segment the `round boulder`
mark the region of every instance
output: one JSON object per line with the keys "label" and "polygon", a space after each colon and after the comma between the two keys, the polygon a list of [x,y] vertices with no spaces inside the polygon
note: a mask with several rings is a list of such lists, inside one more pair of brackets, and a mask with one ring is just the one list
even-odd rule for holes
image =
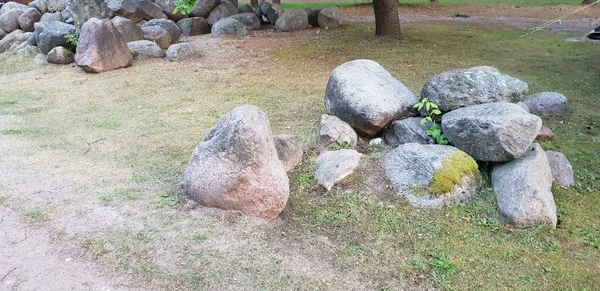
{"label": "round boulder", "polygon": [[393,120],[401,119],[417,115],[412,106],[418,102],[413,93],[379,64],[370,60],[355,60],[343,64],[337,67],[330,77],[326,88],[325,99],[325,106],[329,114],[334,115],[351,125],[360,135],[371,137],[376,135]]}
{"label": "round boulder", "polygon": [[18,19],[19,25],[23,31],[28,32],[33,32],[34,30],[34,23],[39,21],[41,19],[41,15],[39,11],[37,9],[33,8],[29,8],[20,15]]}
{"label": "round boulder", "polygon": [[48,53],[47,58],[48,63],[59,64],[69,64],[73,62],[74,62],[75,54],[63,47],[59,46],[54,48]]}
{"label": "round boulder", "polygon": [[448,141],[477,160],[491,162],[506,162],[523,156],[536,137],[542,125],[542,120],[538,117],[528,113],[518,105],[511,103],[496,102],[471,106],[458,109],[445,114],[442,119],[442,129]]}
{"label": "round boulder", "polygon": [[190,18],[186,18],[181,20],[177,22],[177,26],[179,27],[182,32],[183,36],[193,36],[210,33],[210,26],[205,18],[199,17],[192,17]]}
{"label": "round boulder", "polygon": [[304,10],[290,10],[282,13],[277,19],[275,25],[275,29],[278,31],[287,32],[306,29],[309,27],[308,20],[308,13]]}
{"label": "round boulder", "polygon": [[225,18],[216,22],[211,28],[211,34],[217,36],[223,36],[230,35],[243,36],[248,35],[248,31],[245,25],[241,22],[235,19],[231,18]]}
{"label": "round boulder", "polygon": [[473,196],[476,191],[478,176],[478,166],[474,159],[465,153],[453,147],[444,145],[425,145],[413,143],[401,144],[384,158],[384,168],[388,177],[399,193],[403,197],[412,205],[417,208],[432,209],[438,209],[450,203],[462,202]]}
{"label": "round boulder", "polygon": [[166,59],[170,61],[179,61],[188,59],[194,56],[195,55],[195,51],[192,45],[188,43],[177,43],[179,44],[174,44],[169,47],[166,52]]}
{"label": "round boulder", "polygon": [[278,157],[271,131],[271,127],[266,114],[259,108],[249,105],[244,105],[234,109],[219,121],[215,127],[210,130],[196,148],[185,171],[184,178],[184,190],[187,195],[201,205],[229,210],[237,210],[249,215],[270,219],[276,219],[286,205],[289,193],[289,181],[284,168]]}
{"label": "round boulder", "polygon": [[230,18],[235,19],[243,23],[247,28],[247,30],[255,30],[260,28],[260,21],[257,16],[253,13],[241,13],[230,16]]}
{"label": "round boulder", "polygon": [[142,29],[154,26],[157,26],[162,28],[166,30],[170,33],[171,37],[171,44],[177,43],[179,40],[181,36],[181,31],[177,24],[171,20],[165,19],[153,19],[149,21],[148,21],[142,25]]}
{"label": "round boulder", "polygon": [[220,0],[198,0],[195,5],[191,13],[192,16],[196,17],[200,17],[207,18],[211,11],[221,3]]}
{"label": "round boulder", "polygon": [[351,148],[355,148],[357,144],[358,137],[356,133],[352,127],[342,120],[335,116],[323,114],[320,120],[319,145],[326,147],[337,144],[345,144]]}
{"label": "round boulder", "polygon": [[127,44],[130,51],[134,57],[139,59],[148,58],[160,58],[165,57],[165,51],[156,43],[152,41],[148,40],[140,40],[138,41],[128,42]]}
{"label": "round boulder", "polygon": [[342,19],[339,12],[339,8],[336,6],[331,6],[333,7],[328,7],[323,9],[319,11],[317,22],[318,22],[318,26],[324,28],[331,28],[340,26],[342,23]]}
{"label": "round boulder", "polygon": [[529,96],[523,101],[529,109],[529,113],[541,116],[551,116],[562,115],[566,113],[567,107],[567,98],[563,95],[559,93],[555,92],[544,92]]}

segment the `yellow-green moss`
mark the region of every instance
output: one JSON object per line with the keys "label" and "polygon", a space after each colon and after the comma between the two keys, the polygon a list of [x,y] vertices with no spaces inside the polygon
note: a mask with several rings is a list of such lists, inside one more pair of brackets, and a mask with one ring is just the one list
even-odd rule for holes
{"label": "yellow-green moss", "polygon": [[478,170],[478,166],[474,159],[465,153],[459,150],[454,150],[443,160],[441,168],[434,171],[432,181],[430,187],[430,194],[440,195],[454,191],[454,186],[457,185],[462,186],[462,181],[464,176],[477,174]]}

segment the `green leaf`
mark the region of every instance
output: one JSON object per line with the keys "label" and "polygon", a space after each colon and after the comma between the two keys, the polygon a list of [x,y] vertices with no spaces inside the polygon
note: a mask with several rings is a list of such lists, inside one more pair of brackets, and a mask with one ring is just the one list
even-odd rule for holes
{"label": "green leaf", "polygon": [[440,115],[441,113],[442,112],[438,109],[434,109],[431,113],[431,114],[436,115]]}
{"label": "green leaf", "polygon": [[416,104],[411,107],[413,108],[418,108],[420,104],[421,103],[416,103]]}
{"label": "green leaf", "polygon": [[427,119],[425,120],[432,122],[433,122],[433,120],[431,116],[428,116],[424,118]]}
{"label": "green leaf", "polygon": [[431,103],[427,102],[429,103],[426,103],[426,111],[429,112],[430,111]]}
{"label": "green leaf", "polygon": [[439,109],[438,105],[432,102],[431,103],[431,107],[435,109]]}
{"label": "green leaf", "polygon": [[419,103],[418,109],[416,110],[420,111],[423,107],[423,103]]}
{"label": "green leaf", "polygon": [[423,125],[428,121],[426,120],[428,119],[424,118],[420,120],[420,124]]}

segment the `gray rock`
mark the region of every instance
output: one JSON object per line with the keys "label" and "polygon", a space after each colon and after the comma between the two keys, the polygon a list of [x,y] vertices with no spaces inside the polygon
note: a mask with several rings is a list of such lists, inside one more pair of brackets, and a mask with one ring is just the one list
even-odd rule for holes
{"label": "gray rock", "polygon": [[541,224],[548,224],[556,228],[557,220],[556,207],[553,195],[551,191],[552,181],[551,169],[548,162],[547,156],[538,144],[534,144],[522,158],[505,163],[496,164],[492,172],[492,184],[496,197],[500,214],[505,218],[507,222],[519,227],[532,227]]}
{"label": "gray rock", "polygon": [[76,53],[75,60],[78,66],[88,73],[96,73],[109,71],[130,66],[133,60],[132,54],[130,52],[124,37],[117,29],[110,19],[101,19],[91,18],[82,26]]}
{"label": "gray rock", "polygon": [[326,147],[337,144],[347,144],[351,148],[355,148],[357,143],[358,137],[356,133],[352,127],[348,124],[342,120],[335,116],[325,114],[321,116],[320,122],[319,141],[319,145]]}
{"label": "gray rock", "polygon": [[196,148],[185,171],[184,178],[184,192],[192,199],[204,206],[240,211],[246,214],[270,219],[274,219],[279,215],[286,205],[289,193],[289,181],[283,165],[279,160],[273,139],[270,124],[266,114],[259,108],[249,105],[244,105],[234,109],[219,121],[215,127],[210,130]]}
{"label": "gray rock", "polygon": [[312,27],[319,27],[318,20],[319,12],[322,10],[319,8],[305,8],[304,10],[307,12],[309,25]]}
{"label": "gray rock", "polygon": [[46,22],[50,22],[54,21],[63,22],[63,18],[61,12],[56,12],[54,13],[46,13],[42,15],[39,22],[44,23]]}
{"label": "gray rock", "polygon": [[561,186],[566,188],[570,187],[575,184],[574,173],[573,169],[568,159],[562,153],[553,151],[546,151],[546,153],[551,171],[553,180]]}
{"label": "gray rock", "polygon": [[165,19],[154,19],[147,22],[142,25],[142,29],[149,27],[156,26],[161,27],[167,30],[171,35],[171,44],[177,43],[179,40],[181,36],[181,31],[177,25],[176,24],[176,23],[171,20]]}
{"label": "gray rock", "polygon": [[10,33],[11,32],[16,30],[20,28],[18,18],[23,14],[25,10],[21,10],[15,9],[14,10],[10,10],[0,16],[0,29]]}
{"label": "gray rock", "polygon": [[376,138],[369,141],[369,145],[373,147],[382,147],[384,146],[384,142],[382,138]]}
{"label": "gray rock", "polygon": [[176,22],[187,17],[187,16],[180,13],[174,13],[175,8],[176,8],[175,4],[175,0],[154,0],[154,3],[160,7],[161,7],[162,11],[168,16],[168,18]]}
{"label": "gray rock", "polygon": [[162,27],[158,26],[151,26],[147,27],[141,27],[144,34],[144,39],[152,41],[158,44],[161,49],[167,49],[172,43],[172,34]]}
{"label": "gray rock", "polygon": [[346,149],[335,151],[328,151],[320,155],[317,160],[317,168],[315,174],[319,185],[323,186],[329,192],[335,184],[354,172],[354,170],[358,167],[362,154],[354,150]]}
{"label": "gray rock", "polygon": [[66,48],[71,51],[75,50],[74,46],[68,42],[65,36],[69,34],[75,34],[77,30],[75,26],[63,22],[55,21],[49,21],[51,22],[35,23],[34,28],[38,46],[43,54],[47,54],[51,49],[58,46],[62,46]]}
{"label": "gray rock", "polygon": [[5,37],[8,33],[1,29],[0,30],[0,40]]}
{"label": "gray rock", "polygon": [[54,48],[48,53],[47,58],[48,63],[59,64],[69,64],[75,61],[75,54],[63,47],[58,46]]}
{"label": "gray rock", "polygon": [[413,143],[401,144],[385,156],[383,165],[387,176],[395,187],[401,197],[405,198],[413,207],[427,209],[438,209],[453,203],[463,202],[474,196],[476,192],[478,175],[478,167],[476,162],[465,153],[453,147],[444,145],[425,145]]}
{"label": "gray rock", "polygon": [[253,30],[260,29],[260,21],[256,16],[255,14],[251,13],[241,13],[234,15],[233,15],[229,17],[239,21],[246,25],[247,30]]}
{"label": "gray rock", "polygon": [[27,43],[23,43],[22,45],[17,52],[17,54],[27,57],[29,57],[33,58],[38,54],[40,54],[40,51],[38,47],[29,45]]}
{"label": "gray rock", "polygon": [[121,33],[126,42],[136,41],[144,39],[144,33],[140,27],[133,21],[129,19],[120,16],[116,16],[111,19],[117,30]]}
{"label": "gray rock", "polygon": [[15,30],[8,34],[0,40],[0,53],[2,53],[8,50],[16,43],[20,42],[24,35],[23,31],[19,30]]}
{"label": "gray rock", "polygon": [[408,143],[429,144],[433,144],[435,143],[434,139],[425,133],[431,123],[421,125],[422,118],[418,117],[414,117],[392,122],[390,126],[385,130],[384,135],[385,141],[390,147],[394,148],[402,144]]}
{"label": "gray rock", "polygon": [[442,119],[442,128],[448,140],[457,147],[479,161],[498,162],[509,161],[523,156],[534,140],[542,125],[542,120],[536,116],[528,113],[516,104],[499,102],[476,105],[455,110],[444,115]]}
{"label": "gray rock", "polygon": [[451,70],[440,74],[432,78],[423,88],[421,94],[421,98],[426,98],[440,106],[440,111],[447,112],[460,108],[480,104],[494,102],[516,102],[521,100],[528,90],[528,86],[525,82],[507,75],[494,72],[488,69],[460,69],[458,70]]}
{"label": "gray rock", "polygon": [[237,8],[231,3],[231,2],[227,1],[225,2],[220,4],[215,8],[211,11],[206,19],[207,21],[210,25],[214,25],[216,23],[220,20],[236,14],[238,14]]}
{"label": "gray rock", "polygon": [[376,62],[369,60],[355,60],[343,64],[337,67],[329,78],[325,95],[325,105],[328,113],[336,116],[348,123],[361,135],[371,137],[376,135],[393,120],[401,119],[417,115],[412,106],[418,101],[411,91]]}
{"label": "gray rock", "polygon": [[80,26],[90,19],[93,18],[101,19],[112,18],[114,14],[112,10],[108,8],[107,4],[102,0],[67,0],[66,6],[70,15],[73,20],[75,25]]}
{"label": "gray rock", "polygon": [[305,10],[290,10],[282,13],[277,19],[275,26],[275,30],[285,32],[307,29],[309,25],[308,22],[308,16]]}
{"label": "gray rock", "polygon": [[196,17],[200,17],[207,18],[211,11],[221,4],[220,0],[198,0],[191,13],[192,16]]}
{"label": "gray rock", "polygon": [[70,24],[75,25],[75,21],[73,19],[69,9],[66,9],[60,12],[62,18],[64,22]]}
{"label": "gray rock", "polygon": [[210,33],[210,26],[205,18],[199,17],[193,17],[187,18],[181,20],[177,22],[177,24],[181,31],[184,36],[192,36]]}
{"label": "gray rock", "polygon": [[18,53],[21,50],[27,47],[28,46],[27,41],[29,37],[32,33],[31,32],[27,32],[20,34],[14,38],[12,44],[8,50],[9,51]]}
{"label": "gray rock", "polygon": [[276,3],[272,3],[272,4],[266,1],[263,1],[260,5],[260,9],[263,15],[267,18],[268,22],[274,25],[275,25],[277,20],[282,13],[283,15],[283,10],[280,4]]}
{"label": "gray rock", "polygon": [[500,72],[497,68],[490,66],[477,66],[469,68],[469,70],[480,70],[487,71],[491,73],[500,73]]}
{"label": "gray rock", "polygon": [[28,32],[33,32],[34,30],[34,23],[39,21],[41,19],[41,15],[39,11],[34,8],[30,8],[25,11],[19,16],[18,21],[19,25],[23,31]]}
{"label": "gray rock", "polygon": [[163,12],[161,7],[150,1],[146,0],[104,0],[109,8],[117,15],[130,19],[135,22],[138,22],[142,20],[161,19],[167,19],[167,15]]}
{"label": "gray rock", "polygon": [[275,145],[278,155],[279,159],[282,163],[286,171],[291,171],[298,165],[302,162],[302,158],[303,154],[302,146],[299,140],[295,136],[291,135],[277,135],[273,137]]}
{"label": "gray rock", "polygon": [[37,10],[42,14],[49,13],[60,12],[64,10],[66,8],[63,0],[36,0],[29,3],[28,6]]}
{"label": "gray rock", "polygon": [[38,65],[39,66],[43,66],[48,64],[47,57],[45,54],[41,53],[38,53],[34,58],[34,64]]}
{"label": "gray rock", "polygon": [[139,59],[150,58],[162,58],[166,55],[164,50],[160,48],[158,44],[152,41],[146,40],[141,40],[137,41],[129,42],[127,44],[130,51],[135,57]]}
{"label": "gray rock", "polygon": [[27,42],[29,46],[30,45],[33,46],[37,46],[37,39],[35,33],[32,33],[28,38]]}
{"label": "gray rock", "polygon": [[6,2],[0,9],[0,15],[12,10],[17,10],[24,11],[28,9],[29,7],[26,5],[20,3],[14,2]]}
{"label": "gray rock", "polygon": [[529,109],[530,113],[540,116],[551,116],[562,115],[566,113],[567,107],[567,98],[563,95],[559,93],[553,92],[544,92],[529,96],[523,101]]}
{"label": "gray rock", "polygon": [[324,28],[332,28],[341,26],[342,22],[342,17],[340,16],[339,9],[337,6],[331,6],[333,7],[328,7],[321,10],[318,15],[318,26]]}
{"label": "gray rock", "polygon": [[517,102],[519,103],[515,103],[522,108],[528,113],[530,113],[529,107],[523,102]]}
{"label": "gray rock", "polygon": [[225,18],[218,21],[213,25],[211,29],[211,33],[216,36],[221,36],[232,35],[243,36],[248,34],[246,26],[241,22],[235,19],[231,18]]}
{"label": "gray rock", "polygon": [[174,44],[169,47],[166,52],[166,59],[170,61],[179,61],[188,59],[196,55],[196,52],[191,44],[187,43],[177,43],[179,44]]}

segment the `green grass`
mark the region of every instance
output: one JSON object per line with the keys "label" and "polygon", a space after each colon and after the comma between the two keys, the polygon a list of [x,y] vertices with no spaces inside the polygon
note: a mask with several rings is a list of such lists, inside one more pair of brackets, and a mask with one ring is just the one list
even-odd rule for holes
{"label": "green grass", "polygon": [[39,222],[44,221],[48,219],[47,215],[43,210],[38,208],[25,213],[24,216],[25,219],[31,222]]}

